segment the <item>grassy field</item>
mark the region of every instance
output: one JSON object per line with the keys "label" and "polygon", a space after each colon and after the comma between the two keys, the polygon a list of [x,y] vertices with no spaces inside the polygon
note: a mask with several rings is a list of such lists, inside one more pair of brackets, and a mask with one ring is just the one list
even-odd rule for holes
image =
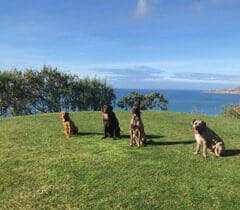
{"label": "grassy field", "polygon": [[[240,208],[240,121],[234,119],[177,113],[146,111],[142,113],[143,120],[149,144],[143,148],[129,147],[129,130],[130,112],[120,111],[116,113],[120,123],[122,137],[120,140],[102,139],[102,114],[98,112],[87,112],[71,113],[71,117],[79,127],[80,134],[69,139],[66,138],[62,131],[62,123],[58,114],[49,114],[9,118],[0,120],[0,209],[165,209],[222,209],[236,210]],[[225,157],[217,158],[209,157],[204,161],[200,155],[193,155],[195,144],[191,124],[192,118],[200,118],[206,120],[209,127],[215,130],[225,141],[227,152]]]}

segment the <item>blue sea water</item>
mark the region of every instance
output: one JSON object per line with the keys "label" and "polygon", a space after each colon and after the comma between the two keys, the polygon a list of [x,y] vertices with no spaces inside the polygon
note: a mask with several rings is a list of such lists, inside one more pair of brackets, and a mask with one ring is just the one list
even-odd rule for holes
{"label": "blue sea water", "polygon": [[[124,96],[129,96],[131,91],[136,91],[140,93],[147,94],[156,91],[162,93],[168,101],[168,111],[173,112],[199,113],[209,115],[217,115],[221,114],[225,105],[236,104],[240,104],[240,95],[228,94],[221,94],[205,93],[199,90],[158,90],[136,89],[115,89],[115,92],[117,101]],[[119,109],[119,106],[114,108]]]}

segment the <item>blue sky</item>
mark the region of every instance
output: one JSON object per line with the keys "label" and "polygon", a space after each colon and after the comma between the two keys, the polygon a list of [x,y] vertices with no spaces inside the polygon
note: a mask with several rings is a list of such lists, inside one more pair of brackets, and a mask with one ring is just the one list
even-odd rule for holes
{"label": "blue sky", "polygon": [[39,69],[45,64],[57,67],[61,70],[77,74],[81,77],[89,76],[103,78],[115,88],[148,88],[171,89],[204,89],[238,87],[240,82],[240,0],[97,0],[0,0],[0,70],[8,70],[16,67],[20,69],[33,68]]}

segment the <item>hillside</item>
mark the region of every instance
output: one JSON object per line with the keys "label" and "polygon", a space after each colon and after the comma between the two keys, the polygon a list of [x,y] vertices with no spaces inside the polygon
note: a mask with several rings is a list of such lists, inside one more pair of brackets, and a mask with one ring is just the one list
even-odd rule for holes
{"label": "hillside", "polygon": [[209,90],[204,91],[204,92],[209,93],[224,94],[240,94],[240,88],[234,88],[232,89],[223,89]]}
{"label": "hillside", "polygon": [[[142,148],[129,147],[128,130],[131,112],[120,111],[115,112],[120,122],[122,136],[121,140],[102,139],[102,114],[98,112],[87,112],[71,113],[71,117],[79,127],[80,135],[67,139],[62,132],[62,123],[58,113],[0,119],[0,209],[124,209],[239,209],[240,203],[239,191],[240,187],[240,143],[239,139],[240,121],[234,119],[177,113],[146,111],[142,113],[146,133],[150,141],[148,145]],[[191,123],[193,118],[201,118],[207,121],[209,127],[213,129],[224,139],[228,150],[227,156],[216,159],[211,157],[203,160],[200,155],[193,155],[195,145]]]}

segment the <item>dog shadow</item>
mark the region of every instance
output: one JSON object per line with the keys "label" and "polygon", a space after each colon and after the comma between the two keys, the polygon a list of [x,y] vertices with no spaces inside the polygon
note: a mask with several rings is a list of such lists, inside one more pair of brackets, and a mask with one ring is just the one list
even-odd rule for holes
{"label": "dog shadow", "polygon": [[166,142],[162,142],[150,140],[148,142],[147,140],[147,145],[157,146],[164,145],[173,145],[184,144],[182,145],[192,144],[196,142],[197,141],[188,140],[190,141],[174,141]]}
{"label": "dog shadow", "polygon": [[[166,136],[158,135],[146,135],[146,138],[149,139],[154,139],[163,138]],[[130,138],[130,135],[124,134],[120,136],[122,137],[120,138]]]}
{"label": "dog shadow", "polygon": [[103,133],[97,132],[79,132],[75,135],[80,136],[96,135],[103,135]]}
{"label": "dog shadow", "polygon": [[160,135],[148,135],[145,137],[151,141],[151,139],[156,139],[163,138],[166,136]]}
{"label": "dog shadow", "polygon": [[234,156],[240,155],[240,149],[227,149],[229,150],[225,150],[223,156],[222,154],[223,157]]}
{"label": "dog shadow", "polygon": [[[103,138],[104,134],[105,133],[97,132],[79,132],[76,134],[75,135],[80,137],[81,136],[94,136],[92,135],[102,136],[99,138],[103,139]],[[121,140],[122,136],[118,137],[115,137],[117,138],[113,140]],[[108,138],[104,138],[105,139],[113,139],[113,137],[106,137]]]}

